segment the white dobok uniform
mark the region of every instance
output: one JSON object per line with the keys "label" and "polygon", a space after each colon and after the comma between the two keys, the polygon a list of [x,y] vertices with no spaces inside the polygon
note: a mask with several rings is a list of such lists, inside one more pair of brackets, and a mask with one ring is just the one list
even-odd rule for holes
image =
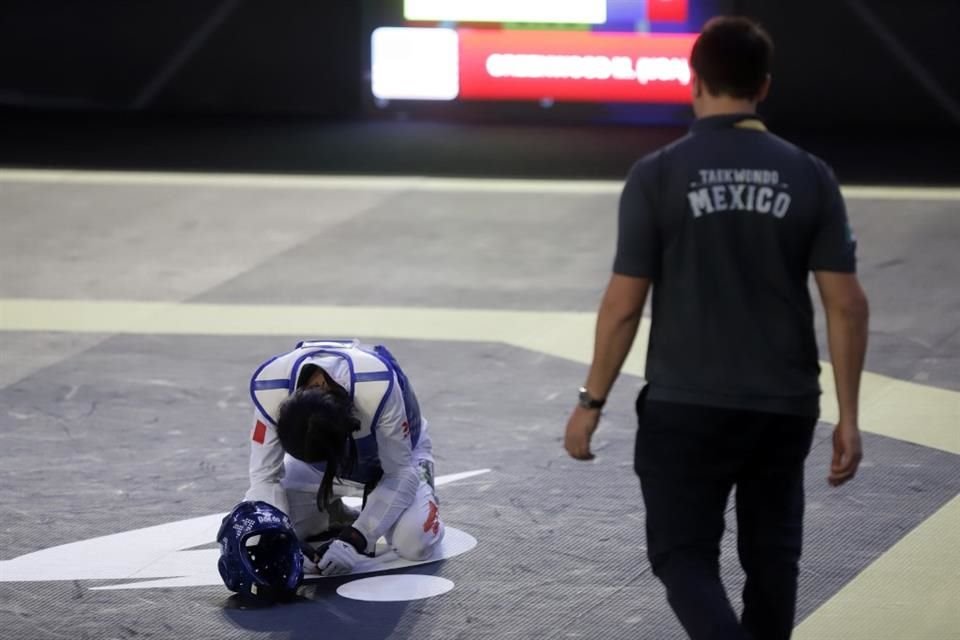
{"label": "white dobok uniform", "polygon": [[249,472],[251,485],[244,499],[266,501],[289,515],[301,540],[324,531],[330,526],[328,510],[319,511],[317,496],[325,465],[304,463],[285,453],[277,435],[276,420],[281,403],[294,392],[301,372],[306,365],[317,365],[350,394],[362,427],[353,435],[359,463],[333,487],[338,496],[354,493],[383,473],[353,525],[366,538],[370,554],[381,536],[403,557],[414,560],[424,559],[442,538],[445,528],[439,517],[436,496],[420,463],[434,463],[427,421],[421,415],[416,397],[402,370],[385,347],[361,345],[358,341],[301,341],[293,351],[275,357],[260,366],[251,378],[250,389],[255,411]]}

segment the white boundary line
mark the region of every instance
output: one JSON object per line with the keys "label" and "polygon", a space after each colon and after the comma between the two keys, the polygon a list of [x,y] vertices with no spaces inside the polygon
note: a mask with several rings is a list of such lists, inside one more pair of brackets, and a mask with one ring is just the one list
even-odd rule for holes
{"label": "white boundary line", "polygon": [[358,190],[462,192],[466,191],[499,192],[592,194],[619,193],[622,183],[614,181],[507,180],[462,178],[439,178],[415,176],[342,176],[295,174],[214,173],[58,170],[30,170],[9,169],[0,171],[0,182],[127,185],[211,186],[216,187],[257,188],[351,189]]}
{"label": "white boundary line", "polygon": [[938,201],[960,201],[960,188],[936,187],[889,187],[845,185],[840,188],[845,199],[882,200],[915,200]]}
{"label": "white boundary line", "polygon": [[[471,192],[565,194],[619,194],[623,181],[601,180],[548,180],[427,177],[419,176],[342,176],[289,174],[153,172],[135,171],[0,169],[0,182],[22,183],[117,185],[200,186],[242,188],[331,189],[392,191]],[[847,199],[960,201],[960,188],[940,187],[883,187],[850,185],[843,187],[843,194]]]}

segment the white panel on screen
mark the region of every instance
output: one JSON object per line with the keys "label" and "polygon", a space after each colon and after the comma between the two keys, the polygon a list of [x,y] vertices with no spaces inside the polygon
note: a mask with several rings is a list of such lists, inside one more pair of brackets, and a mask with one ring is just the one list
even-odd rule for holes
{"label": "white panel on screen", "polygon": [[607,0],[404,0],[404,17],[408,20],[469,22],[508,22],[604,24],[607,18]]}
{"label": "white panel on screen", "polygon": [[376,98],[386,100],[454,100],[459,93],[459,45],[457,32],[451,29],[384,27],[374,30],[372,37],[372,92]]}

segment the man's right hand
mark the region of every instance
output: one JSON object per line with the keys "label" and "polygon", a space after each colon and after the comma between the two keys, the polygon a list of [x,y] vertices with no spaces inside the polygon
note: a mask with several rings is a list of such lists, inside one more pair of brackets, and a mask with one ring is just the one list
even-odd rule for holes
{"label": "man's right hand", "polygon": [[828,481],[830,485],[836,487],[841,485],[854,477],[862,457],[862,448],[859,428],[856,423],[841,422],[836,425],[833,435],[833,454]]}
{"label": "man's right hand", "polygon": [[599,409],[587,409],[577,405],[573,411],[566,425],[564,441],[564,447],[570,456],[579,460],[591,460],[595,457],[590,448],[591,439],[598,426],[601,413]]}

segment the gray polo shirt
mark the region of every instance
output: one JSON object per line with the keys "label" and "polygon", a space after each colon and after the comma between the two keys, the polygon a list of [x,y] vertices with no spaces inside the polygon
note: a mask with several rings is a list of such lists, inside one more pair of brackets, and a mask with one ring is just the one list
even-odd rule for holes
{"label": "gray polo shirt", "polygon": [[613,272],[626,276],[647,277],[653,280],[652,325],[646,371],[651,400],[814,416],[819,413],[819,367],[808,281],[809,271],[855,272],[855,243],[836,179],[823,161],[766,131],[754,115],[708,117],[697,120],[686,137],[639,160],[629,173],[620,201],[618,243]]}

